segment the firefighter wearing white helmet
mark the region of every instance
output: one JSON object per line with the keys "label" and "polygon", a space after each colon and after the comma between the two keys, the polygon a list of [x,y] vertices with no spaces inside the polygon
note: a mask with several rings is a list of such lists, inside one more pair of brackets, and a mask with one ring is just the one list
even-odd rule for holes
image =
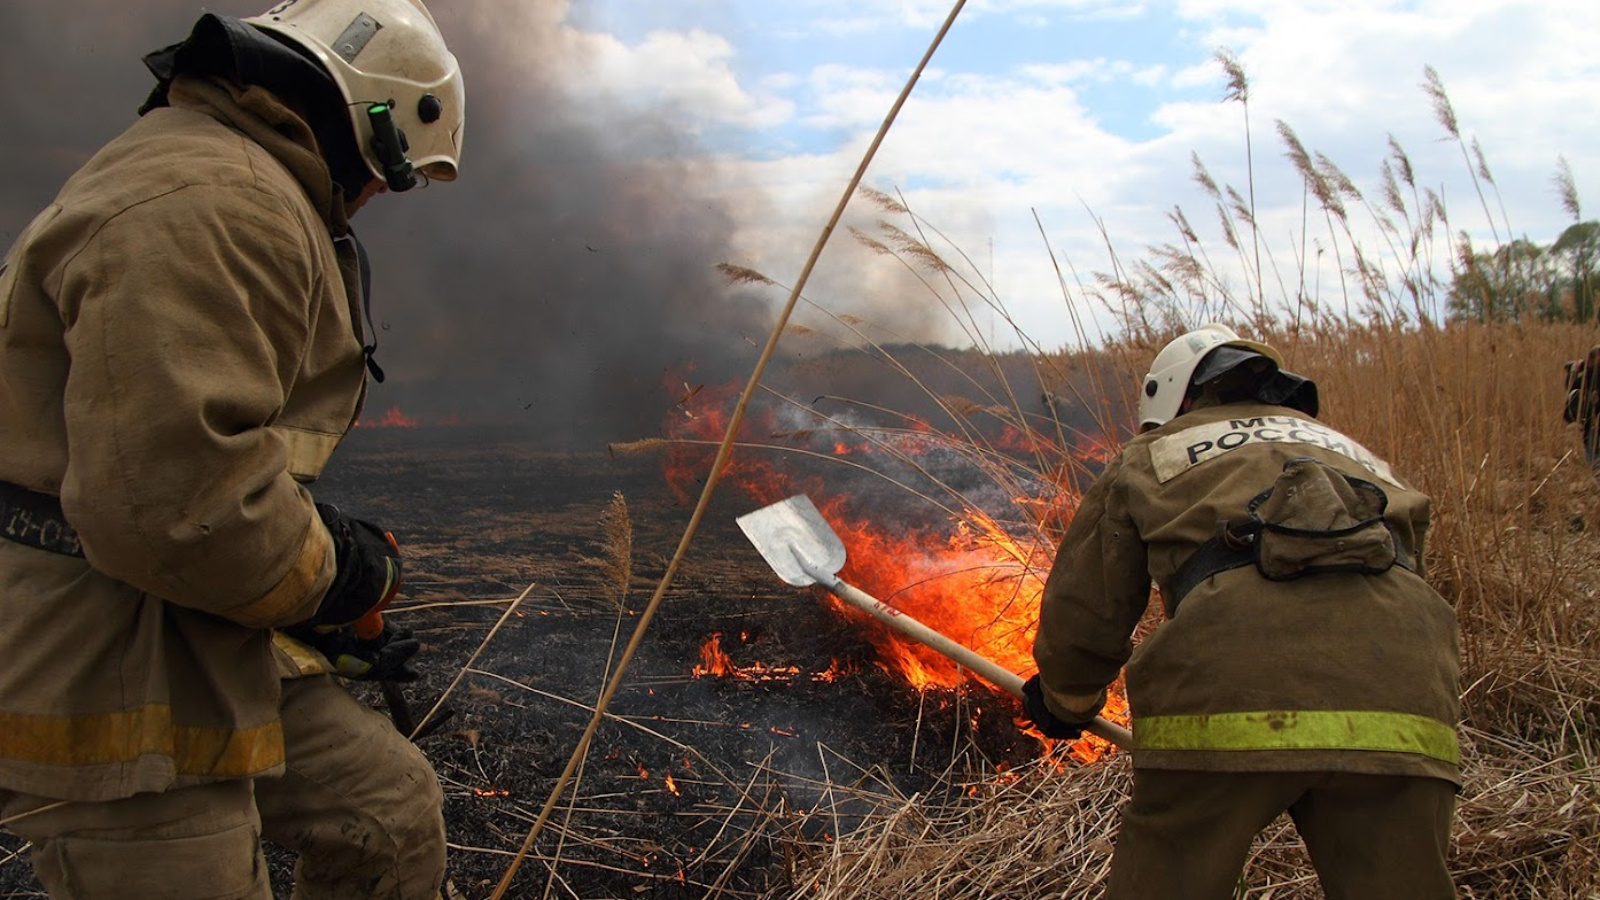
{"label": "firefighter wearing white helmet", "polygon": [[1216,348],[1226,346],[1254,352],[1282,365],[1282,356],[1267,345],[1242,339],[1225,324],[1209,324],[1182,335],[1165,346],[1152,362],[1149,373],[1144,378],[1139,401],[1139,417],[1141,429],[1162,424],[1176,415],[1191,384],[1191,378],[1203,359]]}
{"label": "firefighter wearing white helmet", "polygon": [[384,717],[356,700],[339,679],[414,680],[418,642],[380,617],[402,583],[403,555],[391,531],[313,498],[314,483],[360,410],[368,375],[381,380],[365,308],[366,259],[348,223],[375,193],[458,176],[464,119],[462,77],[429,12],[416,0],[297,0],[247,20],[207,13],[184,40],[144,58],[157,81],[136,122],[86,162],[6,251],[0,276],[0,522],[0,728],[0,821],[31,843],[34,872],[53,898],[271,898],[264,840],[298,853],[295,896],[433,900],[446,868],[441,789],[426,756]]}
{"label": "firefighter wearing white helmet", "polygon": [[[1450,825],[1460,773],[1455,726],[1459,715],[1457,630],[1453,610],[1427,583],[1423,554],[1431,503],[1357,440],[1317,420],[1317,391],[1313,382],[1285,370],[1283,354],[1219,324],[1183,333],[1159,352],[1141,384],[1138,433],[1087,490],[1058,551],[1042,596],[1034,654],[1039,670],[1024,686],[1025,713],[1050,738],[1076,738],[1104,705],[1108,685],[1123,674],[1132,717],[1133,794],[1123,809],[1106,895],[1111,900],[1163,897],[1232,898],[1255,834],[1285,811],[1294,820],[1328,896],[1442,899],[1454,896],[1447,862]],[[1150,600],[1152,583],[1158,587],[1165,621],[1135,647],[1131,640]]]}
{"label": "firefighter wearing white helmet", "polygon": [[430,13],[416,0],[285,0],[261,15],[244,19],[251,25],[290,40],[311,53],[332,76],[344,98],[360,150],[373,175],[384,180],[390,190],[405,191],[416,183],[415,171],[435,180],[455,180],[460,154],[466,104],[457,60],[448,50]]}

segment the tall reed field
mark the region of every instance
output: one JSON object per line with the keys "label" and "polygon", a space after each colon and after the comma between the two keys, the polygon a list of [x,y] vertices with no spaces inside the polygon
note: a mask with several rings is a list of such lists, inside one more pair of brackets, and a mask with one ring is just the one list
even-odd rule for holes
{"label": "tall reed field", "polygon": [[[1133,392],[1154,353],[1176,334],[1208,321],[1223,321],[1282,350],[1291,369],[1319,383],[1323,420],[1374,450],[1434,502],[1425,551],[1426,577],[1457,609],[1462,653],[1464,787],[1459,795],[1451,859],[1460,897],[1477,898],[1600,898],[1600,480],[1585,460],[1578,429],[1564,421],[1564,365],[1600,342],[1594,316],[1564,314],[1560,297],[1485,310],[1460,303],[1459,288],[1512,234],[1480,147],[1462,134],[1444,87],[1429,68],[1422,83],[1447,138],[1459,144],[1474,203],[1467,217],[1496,244],[1475,247],[1436,191],[1424,187],[1404,149],[1390,139],[1377,187],[1368,196],[1328,158],[1304,148],[1288,124],[1278,123],[1276,137],[1304,184],[1302,245],[1278,250],[1258,224],[1254,186],[1220,186],[1197,158],[1194,177],[1221,225],[1221,237],[1205,240],[1179,207],[1170,216],[1177,238],[1123,260],[1108,229],[1105,271],[1079,276],[1073,263],[1056,258],[1065,310],[1077,325],[1078,345],[1051,349],[1031,339],[972,261],[896,195],[866,191],[884,218],[856,239],[901,265],[962,323],[977,350],[960,352],[971,396],[929,390],[943,409],[970,420],[979,411],[1039,437],[1021,463],[970,431],[952,439],[978,467],[1002,480],[1035,477],[1071,494],[1084,489],[1096,470],[1080,454],[1086,431],[1115,448],[1130,431]],[[949,900],[1097,897],[1104,880],[1131,774],[1123,756],[1081,766],[1050,755],[1026,771],[949,771],[945,790],[883,800],[866,826],[827,843],[797,842],[794,900],[851,900],[935,896]],[[1237,892],[1241,898],[1311,898],[1322,894],[1292,826],[1284,817],[1260,836]],[[990,348],[975,323],[981,310],[1007,321],[1023,351]],[[1248,82],[1236,59],[1218,54],[1250,143]],[[1306,263],[1312,241],[1337,261],[1336,276],[1318,278]],[[1064,521],[1035,517],[1029,523],[1038,542],[1058,541]],[[1563,166],[1557,185],[1573,220],[1580,218],[1570,173]],[[1019,354],[1036,383],[1016,384],[979,376],[1015,373]],[[1116,322],[1110,338],[1088,338],[1090,317]],[[1059,404],[1043,418],[1032,405],[1041,388]],[[840,339],[862,341],[863,329],[846,322]]]}

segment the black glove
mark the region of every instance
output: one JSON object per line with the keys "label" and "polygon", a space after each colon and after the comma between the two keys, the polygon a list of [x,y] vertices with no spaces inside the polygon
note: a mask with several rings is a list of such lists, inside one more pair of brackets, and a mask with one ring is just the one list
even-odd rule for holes
{"label": "black glove", "polygon": [[1076,740],[1082,736],[1092,719],[1081,722],[1069,722],[1061,720],[1052,713],[1045,704],[1039,675],[1035,674],[1022,685],[1022,699],[1024,712],[1038,730],[1048,738],[1063,740]]}
{"label": "black glove", "polygon": [[409,629],[397,629],[387,624],[376,638],[362,639],[349,627],[330,631],[307,625],[283,629],[284,633],[323,654],[334,667],[336,674],[351,680],[380,681],[407,683],[418,680],[419,674],[407,664],[421,647]]}
{"label": "black glove", "polygon": [[398,546],[391,535],[370,522],[345,516],[334,505],[316,503],[316,509],[333,538],[336,560],[335,576],[314,616],[307,624],[329,629],[354,623],[373,611],[381,610],[399,591],[402,579],[402,565]]}

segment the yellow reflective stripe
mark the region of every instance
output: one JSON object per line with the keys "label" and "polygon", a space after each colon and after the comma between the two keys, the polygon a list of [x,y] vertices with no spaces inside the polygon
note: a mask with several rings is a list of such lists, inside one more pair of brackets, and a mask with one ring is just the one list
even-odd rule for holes
{"label": "yellow reflective stripe", "polygon": [[324,655],[298,640],[278,631],[273,631],[272,636],[273,646],[284,655],[294,668],[296,676],[309,676],[331,672],[332,670]]}
{"label": "yellow reflective stripe", "polygon": [[298,557],[286,575],[266,594],[241,607],[226,611],[227,618],[249,627],[271,627],[295,622],[294,613],[303,613],[299,619],[309,618],[315,611],[315,607],[306,608],[309,599],[325,591],[332,579],[334,552],[332,538],[314,511]]}
{"label": "yellow reflective stripe", "polygon": [[1205,715],[1139,717],[1135,723],[1135,749],[1142,750],[1357,750],[1402,752],[1422,755],[1453,764],[1460,764],[1457,737],[1454,727],[1424,716],[1380,711],[1262,711]]}
{"label": "yellow reflective stripe", "polygon": [[169,756],[180,775],[217,777],[242,777],[257,774],[284,762],[282,725],[277,721],[246,729],[173,725],[170,706],[153,704],[135,710],[75,716],[43,716],[0,712],[0,757],[43,765],[78,767],[130,763],[145,755]]}

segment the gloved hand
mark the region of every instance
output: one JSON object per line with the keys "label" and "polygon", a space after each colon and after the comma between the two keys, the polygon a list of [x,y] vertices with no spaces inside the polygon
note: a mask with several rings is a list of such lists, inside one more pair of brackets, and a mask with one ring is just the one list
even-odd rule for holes
{"label": "gloved hand", "polygon": [[1039,675],[1035,674],[1022,685],[1024,712],[1038,730],[1048,738],[1063,740],[1075,740],[1082,736],[1092,719],[1080,722],[1070,722],[1061,720],[1052,713],[1045,704]]}
{"label": "gloved hand", "polygon": [[316,510],[332,536],[336,560],[336,574],[313,618],[304,624],[330,630],[348,625],[386,606],[399,591],[402,580],[402,566],[399,548],[392,535],[372,523],[346,516],[330,504],[316,503]]}
{"label": "gloved hand", "polygon": [[282,629],[284,633],[323,654],[333,666],[338,675],[353,680],[380,681],[407,683],[418,680],[419,674],[407,664],[421,647],[409,629],[397,629],[385,623],[381,633],[375,638],[363,639],[351,628],[328,630],[306,625]]}

